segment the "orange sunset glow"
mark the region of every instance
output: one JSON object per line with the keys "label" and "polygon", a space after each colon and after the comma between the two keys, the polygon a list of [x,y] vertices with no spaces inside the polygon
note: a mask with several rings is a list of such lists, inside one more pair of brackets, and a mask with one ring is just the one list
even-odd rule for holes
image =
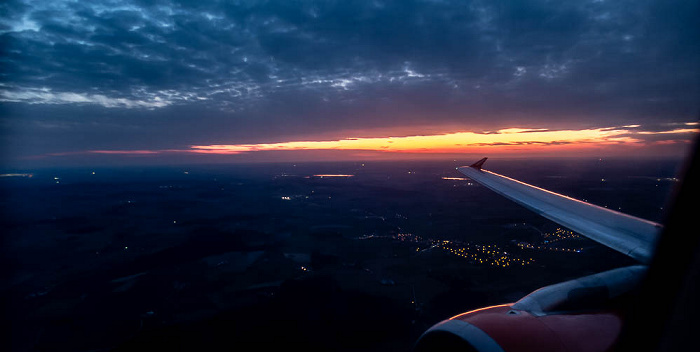
{"label": "orange sunset glow", "polygon": [[487,133],[461,132],[431,135],[419,135],[394,137],[351,138],[336,140],[314,141],[296,141],[273,143],[217,145],[193,145],[190,152],[209,154],[236,154],[259,151],[337,150],[358,150],[400,153],[426,153],[507,152],[546,151],[550,152],[563,151],[571,152],[595,148],[603,148],[613,146],[640,147],[647,145],[640,135],[696,133],[699,129],[689,128],[674,129],[661,132],[635,132],[631,129],[638,126],[626,126],[618,129],[604,128],[573,130],[558,130],[509,128]]}
{"label": "orange sunset glow", "polygon": [[[56,157],[65,157],[73,155],[86,155],[122,157],[146,159],[186,156],[189,160],[216,161],[263,161],[302,160],[362,160],[419,159],[449,157],[468,154],[513,157],[537,155],[555,157],[596,157],[609,156],[628,157],[633,156],[666,157],[682,154],[700,131],[697,122],[668,124],[663,128],[650,129],[637,125],[580,129],[551,130],[542,128],[508,128],[486,132],[462,131],[449,133],[402,135],[379,137],[364,137],[337,139],[309,137],[302,140],[267,143],[257,143],[194,145],[181,148],[156,149],[114,150],[102,149],[44,154],[35,158]],[[358,135],[371,135],[374,131],[360,132],[352,133]]]}

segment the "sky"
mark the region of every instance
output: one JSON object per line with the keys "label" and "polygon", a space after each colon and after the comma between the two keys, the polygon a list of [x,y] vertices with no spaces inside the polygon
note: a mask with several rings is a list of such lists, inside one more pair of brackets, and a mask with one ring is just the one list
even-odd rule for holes
{"label": "sky", "polygon": [[329,160],[367,160],[493,156],[631,156],[682,157],[699,130],[700,108],[700,27],[697,23],[700,2],[684,0],[546,0],[254,1],[104,1],[41,1],[9,0],[0,3],[0,143],[3,167],[66,165]]}

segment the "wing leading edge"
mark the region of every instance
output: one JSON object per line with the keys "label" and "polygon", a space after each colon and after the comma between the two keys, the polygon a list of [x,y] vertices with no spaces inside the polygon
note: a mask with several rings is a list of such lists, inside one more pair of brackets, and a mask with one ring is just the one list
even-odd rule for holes
{"label": "wing leading edge", "polygon": [[523,182],[482,169],[486,157],[472,165],[457,168],[462,174],[509,199],[549,219],[615,250],[627,255],[647,265],[651,259],[658,234],[662,228],[660,224],[601,207],[533,186]]}

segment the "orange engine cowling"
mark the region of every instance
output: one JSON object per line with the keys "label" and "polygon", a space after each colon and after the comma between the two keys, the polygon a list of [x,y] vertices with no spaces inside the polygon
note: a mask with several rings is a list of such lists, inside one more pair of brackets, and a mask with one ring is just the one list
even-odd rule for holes
{"label": "orange engine cowling", "polygon": [[637,288],[646,271],[646,266],[636,265],[611,270],[549,286],[540,289],[524,297],[516,303],[483,308],[458,315],[433,326],[420,337],[415,347],[416,351],[503,351],[509,352],[526,351],[563,351],[602,352],[612,350],[622,327],[622,317],[619,312],[623,311],[624,303]]}
{"label": "orange engine cowling", "polygon": [[507,352],[528,351],[572,351],[591,352],[612,351],[623,323],[620,315],[612,311],[606,311],[575,314],[555,314],[538,316],[525,311],[513,309],[511,304],[489,307],[461,314],[437,324],[425,332],[416,344],[415,351],[476,351],[480,352],[503,351]]}

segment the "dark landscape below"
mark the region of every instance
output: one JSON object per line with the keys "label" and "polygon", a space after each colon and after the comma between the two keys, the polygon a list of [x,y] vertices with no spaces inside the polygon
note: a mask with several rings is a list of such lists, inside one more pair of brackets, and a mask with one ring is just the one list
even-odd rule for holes
{"label": "dark landscape below", "polygon": [[[409,350],[420,334],[435,323],[471,309],[515,301],[539,287],[633,263],[631,259],[568,231],[463,177],[454,167],[471,163],[467,160],[437,162],[367,162],[225,165],[157,167],[8,170],[0,178],[3,274],[0,291],[4,311],[2,324],[12,351],[129,351],[141,349],[201,351],[263,348],[282,345],[310,350]],[[677,181],[678,161],[566,160],[489,160],[484,168],[566,195],[657,222],[663,221],[665,203]]]}

